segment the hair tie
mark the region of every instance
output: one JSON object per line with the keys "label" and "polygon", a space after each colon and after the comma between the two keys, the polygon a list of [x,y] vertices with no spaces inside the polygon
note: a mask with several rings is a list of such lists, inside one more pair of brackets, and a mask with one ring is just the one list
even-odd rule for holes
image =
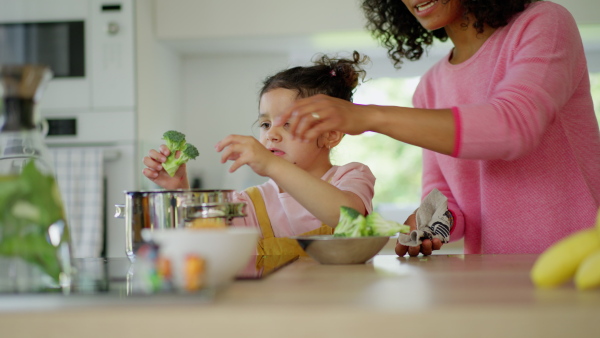
{"label": "hair tie", "polygon": [[330,75],[333,77],[337,76],[336,75],[336,73],[334,69],[333,68],[330,72]]}

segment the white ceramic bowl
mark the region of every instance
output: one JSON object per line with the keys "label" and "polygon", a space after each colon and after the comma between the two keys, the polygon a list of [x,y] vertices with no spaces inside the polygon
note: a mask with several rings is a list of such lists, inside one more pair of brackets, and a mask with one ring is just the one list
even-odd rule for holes
{"label": "white ceramic bowl", "polygon": [[183,284],[183,269],[185,256],[190,253],[196,254],[205,259],[206,263],[206,274],[205,287],[219,287],[227,284],[232,281],[237,273],[243,269],[255,253],[259,234],[258,230],[253,228],[232,226],[225,228],[204,229],[184,228],[176,228],[155,230],[143,229],[142,234],[145,241],[153,241],[160,246],[160,254],[167,258],[171,261],[173,274],[173,284],[180,289]]}

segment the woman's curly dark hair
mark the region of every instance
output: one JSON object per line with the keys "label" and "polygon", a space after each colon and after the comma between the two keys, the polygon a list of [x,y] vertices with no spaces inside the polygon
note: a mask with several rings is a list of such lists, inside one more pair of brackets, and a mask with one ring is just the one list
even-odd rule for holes
{"label": "woman's curly dark hair", "polygon": [[[388,50],[388,55],[396,68],[400,68],[403,58],[413,61],[420,59],[425,49],[432,44],[434,37],[445,42],[448,38],[446,31],[442,28],[432,31],[425,30],[401,0],[363,0],[362,7],[367,19],[366,27]],[[464,11],[463,16],[472,14],[475,19],[471,24],[479,33],[483,32],[485,24],[493,28],[505,26],[514,15],[524,10],[526,5],[539,0],[438,0],[444,3],[451,1],[460,1]]]}
{"label": "woman's curly dark hair", "polygon": [[279,72],[272,76],[267,77],[263,82],[263,86],[259,93],[259,99],[265,93],[271,90],[279,88],[294,90],[298,92],[298,97],[303,98],[319,94],[323,94],[352,102],[353,94],[359,83],[359,79],[363,81],[366,73],[360,66],[370,61],[367,56],[361,56],[358,52],[354,51],[352,55],[352,59],[340,58],[333,58],[323,54],[317,55],[313,61],[314,65],[310,66],[302,66],[290,68]]}

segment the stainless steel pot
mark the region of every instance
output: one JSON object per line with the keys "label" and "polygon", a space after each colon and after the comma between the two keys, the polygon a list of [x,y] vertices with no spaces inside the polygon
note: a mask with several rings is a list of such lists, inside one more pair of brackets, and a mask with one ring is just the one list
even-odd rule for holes
{"label": "stainless steel pot", "polygon": [[116,204],[115,218],[125,218],[126,255],[134,262],[136,250],[144,243],[141,235],[142,229],[156,229],[179,228],[185,227],[186,223],[198,218],[220,218],[230,225],[232,217],[241,217],[245,216],[243,212],[244,203],[231,203],[233,190],[160,190],[138,191],[125,191],[125,205]]}

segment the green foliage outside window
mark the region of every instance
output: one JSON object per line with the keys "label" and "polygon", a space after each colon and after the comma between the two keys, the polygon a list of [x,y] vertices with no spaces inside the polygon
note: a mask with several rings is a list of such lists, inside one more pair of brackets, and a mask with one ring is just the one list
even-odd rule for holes
{"label": "green foliage outside window", "polygon": [[[368,165],[376,177],[374,207],[384,203],[405,204],[418,204],[420,200],[422,155],[420,148],[399,142],[387,136],[375,133],[368,132],[361,135],[346,135],[338,147],[333,149],[332,158],[334,164],[343,164],[355,161]],[[360,86],[354,96],[354,103],[361,104],[395,105],[412,107],[411,99],[420,78],[381,78],[369,80]]]}
{"label": "green foliage outside window", "polygon": [[596,115],[597,120],[600,121],[600,73],[591,73],[590,76],[591,92],[594,103],[594,107]]}

